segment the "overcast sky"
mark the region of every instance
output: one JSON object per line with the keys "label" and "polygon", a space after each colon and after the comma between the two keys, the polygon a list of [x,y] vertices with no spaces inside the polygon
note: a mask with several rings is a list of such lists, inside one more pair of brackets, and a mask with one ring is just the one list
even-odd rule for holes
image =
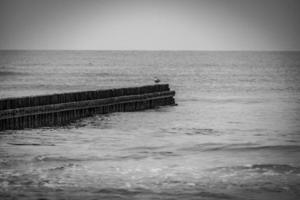
{"label": "overcast sky", "polygon": [[0,49],[75,49],[110,50],[300,50],[300,0],[147,0],[34,0],[0,0]]}

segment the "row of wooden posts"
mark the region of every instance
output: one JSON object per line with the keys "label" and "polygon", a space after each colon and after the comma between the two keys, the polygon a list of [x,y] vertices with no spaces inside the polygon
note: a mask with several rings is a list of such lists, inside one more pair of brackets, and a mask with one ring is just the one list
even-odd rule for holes
{"label": "row of wooden posts", "polygon": [[31,128],[47,126],[57,126],[65,124],[80,118],[87,117],[96,114],[102,114],[114,112],[124,112],[148,109],[166,105],[174,105],[175,103],[174,97],[176,92],[172,91],[171,92],[168,84],[157,84],[148,86],[114,89],[78,92],[28,97],[14,98],[0,99],[0,130],[17,129]]}

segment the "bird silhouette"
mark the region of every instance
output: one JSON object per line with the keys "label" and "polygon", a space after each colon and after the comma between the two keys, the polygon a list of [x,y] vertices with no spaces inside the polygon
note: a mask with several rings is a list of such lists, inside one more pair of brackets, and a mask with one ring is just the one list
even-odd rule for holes
{"label": "bird silhouette", "polygon": [[156,77],[154,77],[154,82],[156,83],[160,83],[160,79],[159,79]]}

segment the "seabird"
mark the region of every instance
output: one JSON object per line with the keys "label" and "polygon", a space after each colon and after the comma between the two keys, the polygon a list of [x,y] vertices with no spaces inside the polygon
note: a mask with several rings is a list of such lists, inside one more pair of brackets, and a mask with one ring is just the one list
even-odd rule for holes
{"label": "seabird", "polygon": [[161,80],[156,77],[154,77],[154,81],[155,83],[159,83],[160,81]]}

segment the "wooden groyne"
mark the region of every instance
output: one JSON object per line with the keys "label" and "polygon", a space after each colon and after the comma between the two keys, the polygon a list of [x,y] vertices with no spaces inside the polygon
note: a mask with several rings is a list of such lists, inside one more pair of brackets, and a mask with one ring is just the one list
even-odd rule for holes
{"label": "wooden groyne", "polygon": [[104,114],[114,112],[122,112],[135,111],[153,108],[166,105],[174,105],[175,103],[174,97],[175,92],[171,91],[168,84],[157,84],[147,86],[126,88],[103,90],[90,91],[66,93],[40,96],[32,96],[17,98],[12,98],[0,99],[0,130],[16,129],[33,128],[37,127],[62,125],[74,120],[96,114]]}

